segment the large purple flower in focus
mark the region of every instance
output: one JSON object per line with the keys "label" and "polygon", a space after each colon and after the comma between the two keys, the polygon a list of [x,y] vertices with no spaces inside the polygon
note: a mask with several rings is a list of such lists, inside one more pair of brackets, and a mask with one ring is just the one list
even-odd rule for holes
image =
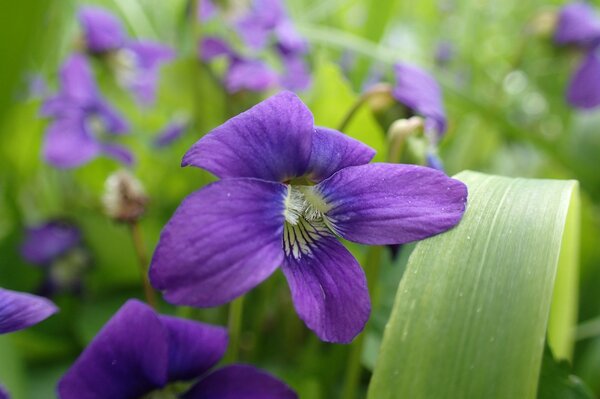
{"label": "large purple flower in focus", "polygon": [[425,119],[425,130],[433,132],[440,136],[445,133],[447,126],[447,121],[440,87],[435,78],[425,71],[415,66],[399,63],[394,66],[396,81],[392,94],[396,100],[407,107],[415,114],[422,115]]}
{"label": "large purple flower in focus", "polygon": [[164,291],[165,298],[172,303],[203,307],[221,305],[249,291],[281,267],[290,287],[295,308],[301,318],[324,341],[349,343],[364,327],[370,313],[370,302],[364,273],[357,261],[335,236],[359,243],[377,245],[404,243],[425,238],[448,230],[459,222],[465,209],[467,190],[464,184],[432,169],[413,165],[385,164],[367,164],[375,154],[371,148],[334,130],[315,126],[311,113],[294,93],[283,92],[259,104],[218,127],[197,142],[184,156],[182,164],[205,169],[222,179],[186,197],[163,230],[151,263],[150,278],[155,287]]}
{"label": "large purple flower in focus", "polygon": [[582,109],[592,109],[600,105],[600,60],[598,52],[600,51],[600,21],[593,8],[589,4],[581,2],[574,2],[563,7],[560,12],[554,36],[555,43],[562,45],[573,45],[583,50],[585,54],[581,63],[571,78],[567,91],[567,100],[572,106]]}
{"label": "large purple flower in focus", "polygon": [[92,75],[91,69],[85,57],[80,54],[73,54],[65,61],[60,71],[60,89],[58,93],[46,99],[41,110],[41,114],[54,118],[47,130],[44,140],[43,152],[45,160],[56,167],[65,168],[78,167],[101,155],[109,156],[125,164],[131,164],[133,160],[131,153],[123,147],[112,142],[111,137],[118,136],[127,133],[129,128],[127,123],[123,118],[102,96]]}
{"label": "large purple flower in focus", "polygon": [[[266,373],[247,365],[229,365],[214,371],[209,371],[224,356],[228,339],[224,328],[184,319],[156,314],[150,307],[136,300],[129,300],[105,325],[59,382],[58,391],[60,399],[138,399],[142,398],[225,399],[295,399],[297,395],[283,383]],[[192,386],[183,393],[176,382],[194,382]]]}
{"label": "large purple flower in focus", "polygon": [[175,51],[170,47],[161,43],[147,40],[132,40],[127,37],[125,30],[120,22],[113,14],[102,8],[90,6],[80,7],[78,14],[79,21],[84,33],[85,44],[88,51],[93,54],[102,55],[108,53],[115,54],[113,66],[115,66],[117,77],[122,86],[130,90],[141,104],[151,105],[155,100],[160,68],[162,64],[171,60],[175,57]]}

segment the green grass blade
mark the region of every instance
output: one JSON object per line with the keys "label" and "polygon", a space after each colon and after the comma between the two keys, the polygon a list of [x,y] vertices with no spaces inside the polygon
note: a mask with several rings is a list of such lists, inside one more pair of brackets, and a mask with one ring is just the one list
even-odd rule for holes
{"label": "green grass blade", "polygon": [[[469,203],[462,222],[451,231],[418,243],[410,258],[403,278],[399,285],[393,310],[384,335],[383,342],[369,390],[368,399],[402,398],[420,399],[491,398],[535,398],[561,248],[577,248],[577,203],[577,182],[507,178],[464,171],[456,177],[469,186]],[[572,329],[574,309],[560,310],[553,319],[553,330],[558,338],[548,342],[559,345],[557,353],[564,355],[571,352],[572,341],[565,340],[563,332]],[[559,265],[572,270],[558,272],[559,276],[576,274],[576,250],[567,250]],[[555,299],[574,298],[576,287],[569,280],[566,284],[558,283],[562,290]]]}

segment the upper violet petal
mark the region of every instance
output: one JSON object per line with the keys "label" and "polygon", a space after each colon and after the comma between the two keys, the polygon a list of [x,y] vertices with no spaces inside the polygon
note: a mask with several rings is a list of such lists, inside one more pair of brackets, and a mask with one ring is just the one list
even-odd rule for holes
{"label": "upper violet petal", "polygon": [[24,329],[36,324],[44,320],[58,311],[58,308],[48,299],[26,293],[13,291],[0,288],[0,334],[12,332]]}
{"label": "upper violet petal", "polygon": [[320,127],[316,127],[312,145],[312,151],[308,168],[308,173],[311,180],[318,182],[327,178],[336,172],[346,167],[366,164],[371,161],[375,154],[375,150],[360,142],[338,131],[332,129]]}
{"label": "upper violet petal", "polygon": [[73,105],[82,108],[91,107],[95,106],[100,96],[98,90],[96,83],[93,77],[90,65],[84,55],[80,54],[73,54],[62,65],[59,73],[60,77],[61,89],[60,93],[71,101]]}
{"label": "upper violet petal", "polygon": [[248,365],[235,364],[227,366],[216,371],[203,378],[190,389],[181,399],[296,399],[299,397],[286,384],[265,372]]}
{"label": "upper violet petal", "polygon": [[159,316],[160,321],[166,328],[168,333],[169,351],[168,378],[170,382],[194,379],[203,374],[216,364],[223,356],[227,348],[228,337],[226,328],[205,324],[200,322],[169,316]]}
{"label": "upper violet petal", "polygon": [[414,112],[423,116],[432,124],[439,135],[445,133],[447,124],[445,112],[442,100],[441,90],[435,79],[425,71],[417,67],[405,64],[396,64],[394,68],[396,79],[396,84],[393,91],[393,95],[398,101],[414,111]]}
{"label": "upper violet petal", "polygon": [[84,32],[86,46],[91,52],[98,53],[118,49],[124,44],[126,37],[123,27],[118,19],[112,14],[106,10],[99,7],[85,6],[80,9],[78,13],[78,18]]}
{"label": "upper violet petal", "polygon": [[290,92],[282,92],[266,100],[219,126],[192,146],[183,158],[182,166],[191,165],[205,169],[221,178],[238,177],[251,177],[282,182],[303,175],[306,170],[311,153],[314,128],[313,116],[309,110],[296,95]]}
{"label": "upper violet petal", "polygon": [[204,307],[221,305],[248,291],[271,275],[281,263],[283,257],[282,240],[284,217],[284,203],[287,192],[286,185],[253,179],[226,179],[212,184],[190,195],[184,200],[163,230],[151,263],[150,278],[153,285],[164,292],[165,298],[171,303]]}
{"label": "upper violet petal", "polygon": [[100,331],[58,383],[58,391],[61,399],[123,399],[138,398],[154,389],[163,387],[167,382],[168,348],[167,332],[153,310],[148,306],[136,300],[128,300]]}
{"label": "upper violet petal", "polygon": [[52,221],[27,228],[26,237],[21,246],[20,250],[23,257],[27,262],[40,265],[47,264],[77,245],[81,242],[81,233],[76,226],[60,221]]}
{"label": "upper violet petal", "polygon": [[558,20],[554,36],[554,41],[559,44],[573,44],[585,47],[595,45],[600,39],[600,20],[597,16],[592,6],[583,2],[573,2],[563,7],[559,13]]}
{"label": "upper violet petal", "polygon": [[600,105],[600,60],[595,51],[590,51],[580,65],[572,77],[567,92],[567,101],[574,107],[582,109],[592,109]]}
{"label": "upper violet petal", "polygon": [[362,331],[369,317],[371,309],[365,274],[358,263],[346,248],[333,237],[325,236],[310,244],[310,254],[303,254],[299,257],[287,256],[282,267],[291,291],[294,306],[300,317],[317,335],[323,341],[338,343],[349,343]]}
{"label": "upper violet petal", "polygon": [[316,191],[327,205],[325,216],[333,226],[337,234],[348,240],[365,244],[377,245],[400,244],[422,239],[441,233],[455,226],[460,220],[464,212],[467,198],[467,188],[462,182],[448,177],[442,172],[431,168],[413,165],[389,164],[367,164],[343,169],[315,187]]}

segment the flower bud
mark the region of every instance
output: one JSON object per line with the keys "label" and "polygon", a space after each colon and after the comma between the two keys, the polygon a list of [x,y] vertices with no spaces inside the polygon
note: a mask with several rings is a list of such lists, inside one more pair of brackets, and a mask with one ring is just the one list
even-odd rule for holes
{"label": "flower bud", "polygon": [[390,84],[384,83],[377,83],[369,88],[367,92],[364,93],[365,99],[368,105],[373,112],[376,113],[382,112],[391,107],[396,101],[392,94],[392,88]]}
{"label": "flower bud", "polygon": [[121,170],[109,176],[105,183],[105,191],[102,200],[106,214],[111,218],[119,222],[132,223],[136,222],[142,215],[145,211],[148,198],[140,181],[127,171]]}

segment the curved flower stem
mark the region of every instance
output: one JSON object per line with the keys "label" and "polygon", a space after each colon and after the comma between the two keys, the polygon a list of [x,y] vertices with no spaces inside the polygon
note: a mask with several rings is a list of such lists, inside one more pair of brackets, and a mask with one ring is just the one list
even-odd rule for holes
{"label": "curved flower stem", "polygon": [[391,97],[392,90],[390,86],[386,84],[377,84],[372,87],[359,96],[359,97],[348,111],[339,126],[337,130],[343,132],[353,118],[362,106],[364,104],[371,98],[378,95],[388,95]]}
{"label": "curved flower stem", "polygon": [[157,308],[157,301],[155,292],[150,284],[148,277],[148,259],[143,241],[142,232],[139,222],[135,221],[130,223],[129,222],[130,231],[135,251],[139,264],[140,276],[143,285],[145,297],[149,305],[156,310]]}
{"label": "curved flower stem", "polygon": [[225,357],[226,363],[232,363],[236,361],[239,353],[240,339],[242,327],[243,315],[243,303],[244,297],[242,296],[230,303],[229,308],[228,322],[229,336],[229,349]]}
{"label": "curved flower stem", "polygon": [[[345,375],[345,382],[341,397],[343,399],[353,399],[357,396],[357,392],[359,388],[360,378],[362,369],[361,364],[365,335],[367,328],[356,338],[351,347]],[[379,246],[373,246],[368,251],[365,267],[365,271],[367,278],[368,287],[372,298],[372,308],[374,308],[377,301],[377,295],[374,295],[377,282],[379,278],[379,273],[383,247]]]}

